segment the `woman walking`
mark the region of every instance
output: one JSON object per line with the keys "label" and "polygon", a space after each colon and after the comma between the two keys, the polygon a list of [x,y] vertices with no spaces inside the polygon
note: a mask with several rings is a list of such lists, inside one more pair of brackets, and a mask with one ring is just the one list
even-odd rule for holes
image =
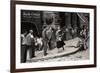
{"label": "woman walking", "polygon": [[58,30],[56,32],[56,38],[58,51],[60,50],[58,49],[62,47],[63,51],[64,50],[64,46],[65,44],[63,40],[62,41],[62,36],[63,36],[62,32],[60,28],[60,26],[58,26]]}

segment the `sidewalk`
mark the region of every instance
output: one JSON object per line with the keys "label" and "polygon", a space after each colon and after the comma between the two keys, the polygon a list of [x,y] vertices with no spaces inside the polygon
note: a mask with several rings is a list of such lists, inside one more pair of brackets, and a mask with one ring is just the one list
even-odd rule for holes
{"label": "sidewalk", "polygon": [[48,53],[46,57],[45,55],[44,57],[43,50],[41,51],[37,51],[35,52],[36,56],[37,57],[32,58],[31,60],[27,60],[27,62],[35,62],[39,60],[45,60],[54,58],[59,57],[65,56],[68,55],[75,53],[79,50],[79,48],[75,48],[75,47],[80,39],[78,37],[73,39],[72,39],[68,41],[63,41],[65,42],[64,51],[61,47],[60,49],[55,48],[52,50],[48,50],[47,53]]}

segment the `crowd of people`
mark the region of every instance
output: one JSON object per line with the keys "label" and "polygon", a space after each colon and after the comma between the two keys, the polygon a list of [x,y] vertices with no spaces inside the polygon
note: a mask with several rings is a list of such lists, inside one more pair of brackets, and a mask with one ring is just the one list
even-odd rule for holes
{"label": "crowd of people", "polygon": [[[44,52],[43,51],[45,57],[48,53],[47,52],[47,50],[48,50],[50,46],[49,45],[50,40],[52,36],[53,30],[51,26],[49,24],[47,27],[43,29],[42,34],[42,36],[41,37],[35,36],[33,35],[34,31],[33,30],[29,30],[29,32],[27,32],[27,31],[22,34],[21,37],[21,60],[22,64],[24,62],[26,62],[27,56],[27,51],[29,51],[29,57],[30,59],[34,57],[35,57],[35,52],[36,50],[40,51],[38,50],[43,50]],[[65,44],[63,40],[62,39],[62,34],[60,28],[59,26],[56,32],[56,37],[57,47],[58,49],[62,47],[64,51],[64,47],[63,47]]]}
{"label": "crowd of people", "polygon": [[[52,35],[53,29],[49,24],[48,26],[44,28],[42,32],[42,36],[40,37],[36,36],[35,37],[33,33],[36,32],[31,29],[29,31],[25,31],[22,35],[21,33],[21,62],[24,63],[26,62],[27,58],[27,51],[29,51],[29,59],[31,59],[36,56],[35,53],[35,51],[38,51],[43,50],[44,56],[46,56],[48,54],[47,51],[49,48],[49,43]],[[62,37],[64,33],[62,32],[60,27],[59,26],[56,30],[56,34],[55,32],[56,38],[56,46],[58,49],[58,51],[60,47],[61,48],[64,50],[64,46],[65,44],[63,40],[62,41],[63,38]],[[85,49],[87,48],[86,42],[87,40],[87,36],[86,32],[87,34],[86,27],[83,27],[83,28],[80,32],[81,37],[82,41],[80,41],[77,47],[83,48],[82,47]]]}

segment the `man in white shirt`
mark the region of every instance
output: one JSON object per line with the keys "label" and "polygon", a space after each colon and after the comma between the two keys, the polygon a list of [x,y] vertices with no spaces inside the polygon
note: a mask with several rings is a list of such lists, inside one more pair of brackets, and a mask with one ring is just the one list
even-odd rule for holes
{"label": "man in white shirt", "polygon": [[35,57],[35,40],[33,34],[33,30],[29,30],[29,32],[27,36],[26,37],[26,44],[29,51],[29,58],[32,59],[30,58]]}

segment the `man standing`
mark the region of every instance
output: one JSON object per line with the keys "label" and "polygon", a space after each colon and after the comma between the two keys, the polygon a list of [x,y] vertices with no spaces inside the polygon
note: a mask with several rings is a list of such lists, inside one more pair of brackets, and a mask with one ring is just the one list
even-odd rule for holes
{"label": "man standing", "polygon": [[44,52],[44,56],[48,55],[47,54],[48,42],[48,38],[45,36],[47,36],[46,33],[48,25],[42,32],[43,44]]}
{"label": "man standing", "polygon": [[87,49],[87,44],[86,44],[88,39],[87,34],[87,29],[86,25],[84,25],[80,33],[82,42],[83,49]]}
{"label": "man standing", "polygon": [[26,37],[27,43],[26,44],[29,51],[29,59],[32,59],[30,58],[35,57],[35,43],[33,34],[33,30],[29,30],[29,32],[27,36]]}
{"label": "man standing", "polygon": [[44,47],[44,53],[45,57],[47,54],[47,50],[50,46],[49,45],[50,40],[52,36],[53,31],[52,33],[52,28],[49,24],[42,32],[43,43]]}
{"label": "man standing", "polygon": [[27,50],[26,39],[27,32],[23,32],[25,33],[21,34],[21,63],[25,63],[26,61],[27,54]]}

